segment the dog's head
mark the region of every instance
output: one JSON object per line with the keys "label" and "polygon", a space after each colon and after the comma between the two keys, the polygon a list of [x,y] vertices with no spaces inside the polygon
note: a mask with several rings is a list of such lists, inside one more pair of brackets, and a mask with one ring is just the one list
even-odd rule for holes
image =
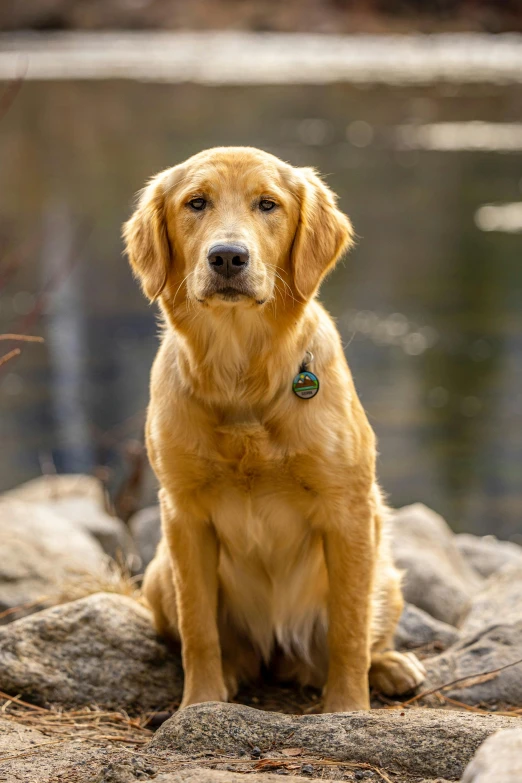
{"label": "dog's head", "polygon": [[124,228],[124,238],[131,265],[149,299],[154,300],[160,296],[169,309],[180,301],[189,300],[199,307],[260,307],[278,294],[296,301],[307,301],[315,294],[323,277],[352,242],[352,229],[349,219],[337,209],[335,197],[312,169],[291,167],[270,154],[251,148],[216,148],[201,153],[153,178],[143,192],[135,212]]}

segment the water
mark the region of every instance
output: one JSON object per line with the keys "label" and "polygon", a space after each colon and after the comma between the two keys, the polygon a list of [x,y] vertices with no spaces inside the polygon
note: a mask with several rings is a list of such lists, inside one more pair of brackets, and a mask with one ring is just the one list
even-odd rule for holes
{"label": "water", "polygon": [[[248,144],[264,148],[295,164],[317,166],[340,196],[342,208],[352,217],[359,239],[357,247],[322,288],[322,299],[337,320],[360,395],[380,442],[379,478],[395,506],[420,500],[442,513],[455,529],[515,538],[522,535],[522,234],[479,230],[474,217],[482,205],[521,201],[522,151],[445,151],[405,148],[400,142],[403,125],[472,121],[517,123],[522,115],[522,86],[375,87],[334,84],[323,86],[223,86],[142,84],[130,81],[72,82],[26,82],[11,109],[0,123],[0,283],[11,270],[11,277],[0,293],[0,332],[26,330],[45,337],[45,345],[24,345],[22,355],[0,369],[0,489],[6,489],[53,466],[62,471],[92,470],[94,465],[107,465],[110,486],[115,489],[125,468],[122,454],[127,437],[139,436],[147,396],[148,374],[157,345],[154,309],[147,306],[122,257],[120,226],[132,209],[133,195],[149,175],[206,147],[223,144]],[[145,500],[153,499],[153,482],[148,482]]]}

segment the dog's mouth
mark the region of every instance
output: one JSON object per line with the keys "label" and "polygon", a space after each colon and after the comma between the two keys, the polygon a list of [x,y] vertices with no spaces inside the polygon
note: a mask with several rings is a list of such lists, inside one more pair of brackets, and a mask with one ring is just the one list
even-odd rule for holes
{"label": "dog's mouth", "polygon": [[215,292],[214,295],[222,298],[227,301],[236,301],[242,297],[250,296],[250,294],[244,291],[231,287],[225,287]]}
{"label": "dog's mouth", "polygon": [[255,293],[247,288],[242,288],[231,286],[223,286],[223,287],[207,289],[201,301],[208,299],[216,301],[216,300],[229,303],[233,303],[249,299],[258,301]]}

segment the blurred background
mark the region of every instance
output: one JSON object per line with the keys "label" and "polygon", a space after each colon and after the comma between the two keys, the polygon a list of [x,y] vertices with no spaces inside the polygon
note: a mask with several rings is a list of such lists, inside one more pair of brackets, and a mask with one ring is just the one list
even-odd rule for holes
{"label": "blurred background", "polygon": [[522,4],[474,0],[192,0],[15,0],[0,5],[0,332],[43,336],[44,343],[0,342],[0,355],[20,347],[21,353],[0,366],[0,492],[45,472],[88,472],[103,477],[122,518],[154,500],[156,490],[142,447],[149,372],[157,346],[157,312],[146,304],[122,256],[121,225],[131,212],[135,193],[150,175],[204,148],[216,145],[254,145],[297,165],[316,165],[339,196],[341,207],[352,217],[359,244],[322,287],[321,299],[336,318],[361,398],[380,441],[379,479],[394,507],[420,500],[444,515],[454,530],[493,534],[522,543],[522,42]]}

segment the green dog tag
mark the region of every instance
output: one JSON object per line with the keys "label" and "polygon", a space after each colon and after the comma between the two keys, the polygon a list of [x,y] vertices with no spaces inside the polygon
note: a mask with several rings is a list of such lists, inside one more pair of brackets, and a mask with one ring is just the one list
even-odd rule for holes
{"label": "green dog tag", "polygon": [[297,374],[294,379],[292,385],[293,392],[301,399],[309,399],[314,397],[318,393],[320,384],[316,374],[306,370]]}

